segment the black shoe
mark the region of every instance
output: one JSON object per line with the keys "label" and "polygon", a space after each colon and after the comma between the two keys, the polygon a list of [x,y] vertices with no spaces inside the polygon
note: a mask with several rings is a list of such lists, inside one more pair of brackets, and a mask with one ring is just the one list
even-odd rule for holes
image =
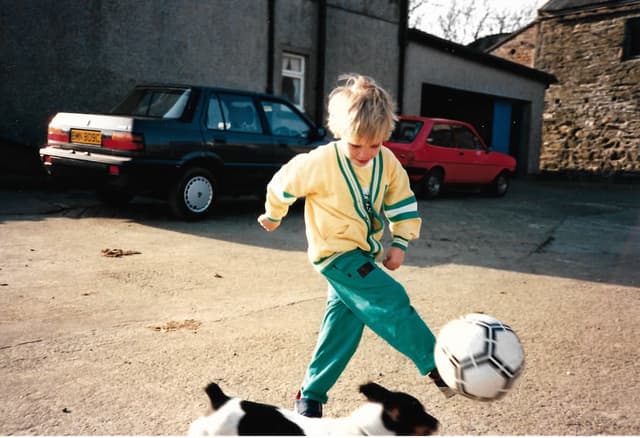
{"label": "black shoe", "polygon": [[296,397],[295,404],[295,411],[299,414],[311,418],[322,418],[322,404],[318,401],[307,398],[301,398],[301,392],[299,391]]}
{"label": "black shoe", "polygon": [[452,397],[456,395],[456,391],[452,388],[447,385],[441,377],[437,369],[432,370],[428,376],[447,399]]}

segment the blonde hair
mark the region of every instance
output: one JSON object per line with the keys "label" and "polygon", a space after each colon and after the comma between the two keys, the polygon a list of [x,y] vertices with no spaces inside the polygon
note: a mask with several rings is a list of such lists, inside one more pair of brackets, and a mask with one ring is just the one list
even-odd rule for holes
{"label": "blonde hair", "polygon": [[337,87],[329,94],[328,111],[328,127],[335,137],[356,142],[362,144],[380,142],[388,139],[398,117],[394,113],[394,105],[391,97],[388,92],[376,84],[372,78],[356,74],[346,74],[340,76],[338,81],[343,83]]}

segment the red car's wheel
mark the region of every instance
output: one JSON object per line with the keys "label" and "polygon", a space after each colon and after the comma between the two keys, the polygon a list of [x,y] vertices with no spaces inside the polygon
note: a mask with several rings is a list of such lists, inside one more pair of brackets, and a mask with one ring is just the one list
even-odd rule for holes
{"label": "red car's wheel", "polygon": [[438,169],[433,169],[427,173],[422,181],[421,186],[421,193],[424,198],[428,199],[432,199],[438,196],[440,192],[442,187],[443,177],[444,176],[442,170]]}
{"label": "red car's wheel", "polygon": [[495,178],[490,187],[490,193],[494,196],[499,197],[504,196],[507,192],[509,188],[510,184],[510,179],[509,174],[505,171],[503,171]]}

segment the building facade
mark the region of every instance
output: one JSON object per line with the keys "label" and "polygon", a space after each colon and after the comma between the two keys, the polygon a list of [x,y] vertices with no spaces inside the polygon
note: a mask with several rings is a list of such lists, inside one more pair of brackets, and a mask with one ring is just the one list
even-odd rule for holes
{"label": "building facade", "polygon": [[559,80],[547,90],[543,120],[543,138],[540,156],[540,170],[552,172],[572,172],[603,175],[640,173],[640,57],[640,0],[604,1],[552,0],[542,7],[535,22],[509,39],[489,49],[491,53],[516,62],[533,58],[533,67],[552,73]]}
{"label": "building facade", "polygon": [[315,120],[322,123],[325,94],[333,87],[341,73],[352,71],[373,76],[395,95],[399,79],[399,29],[406,20],[406,0],[156,0],[150,1],[128,0],[20,0],[0,0],[0,53],[3,59],[0,75],[0,92],[4,105],[0,106],[0,138],[36,146],[45,140],[48,119],[57,111],[86,112],[105,112],[115,106],[135,84],[146,82],[195,84],[244,89],[286,95]]}
{"label": "building facade", "polygon": [[399,113],[455,118],[473,123],[490,147],[517,156],[519,174],[537,173],[541,138],[540,131],[545,88],[554,80],[551,75],[408,28],[408,0],[88,0],[81,2],[75,0],[0,0],[0,53],[4,60],[0,74],[0,92],[4,105],[0,106],[0,139],[37,148],[45,141],[48,121],[57,111],[106,113],[120,101],[135,84],[152,82],[205,85],[252,90],[286,96],[320,125],[325,122],[326,98],[342,73],[355,72],[372,76],[394,96]]}
{"label": "building facade", "polygon": [[463,120],[473,124],[488,145],[494,150],[513,155],[517,161],[517,173],[522,175],[539,173],[538,158],[540,153],[542,118],[545,90],[555,79],[552,75],[497,57],[414,30],[410,30],[404,86],[404,110],[408,113]]}

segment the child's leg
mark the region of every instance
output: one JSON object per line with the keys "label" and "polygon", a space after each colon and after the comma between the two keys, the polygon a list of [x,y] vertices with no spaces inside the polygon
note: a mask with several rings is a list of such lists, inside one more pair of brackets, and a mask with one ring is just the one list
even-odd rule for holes
{"label": "child's leg", "polygon": [[335,383],[356,350],[362,335],[363,324],[344,304],[329,284],[329,296],[325,313],[318,337],[316,348],[304,379],[301,391],[302,397],[312,399],[323,403],[327,403],[327,392]]}
{"label": "child's leg", "polygon": [[396,349],[411,359],[418,368],[421,374],[425,375],[435,368],[433,353],[435,345],[435,336],[413,308],[403,287],[375,263],[373,259],[359,251],[352,251],[342,256],[323,270],[322,274],[327,278],[341,300],[353,313],[359,319]]}

